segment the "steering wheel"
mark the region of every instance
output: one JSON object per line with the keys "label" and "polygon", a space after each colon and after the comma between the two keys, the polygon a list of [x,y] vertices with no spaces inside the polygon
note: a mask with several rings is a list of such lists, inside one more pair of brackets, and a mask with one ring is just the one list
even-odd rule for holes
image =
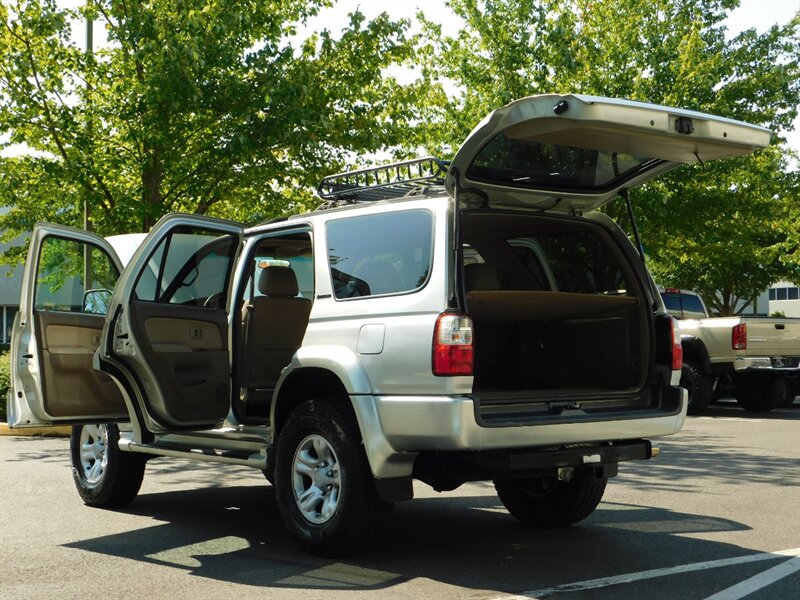
{"label": "steering wheel", "polygon": [[223,298],[223,294],[220,292],[211,295],[204,300],[203,306],[208,308],[219,309],[220,307],[220,303]]}

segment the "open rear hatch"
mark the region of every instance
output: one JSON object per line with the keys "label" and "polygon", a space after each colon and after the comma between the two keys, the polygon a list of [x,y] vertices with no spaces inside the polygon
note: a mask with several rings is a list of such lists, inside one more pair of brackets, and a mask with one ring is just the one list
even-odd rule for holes
{"label": "open rear hatch", "polygon": [[445,186],[459,207],[458,234],[462,243],[464,304],[475,325],[474,393],[479,400],[479,416],[487,425],[534,419],[618,418],[621,411],[649,410],[660,404],[660,393],[654,376],[656,347],[652,292],[645,269],[624,235],[604,215],[579,216],[608,202],[624,191],[678,165],[746,154],[769,143],[771,134],[768,129],[700,113],[629,101],[572,95],[545,95],[521,99],[491,113],[468,137],[450,165]]}
{"label": "open rear hatch", "polygon": [[616,197],[620,190],[631,188],[678,165],[748,154],[769,144],[771,133],[768,129],[733,120],[697,112],[631,101],[579,95],[541,95],[520,99],[489,114],[471,133],[456,154],[449,169],[446,184],[451,196],[457,191],[477,193],[491,207],[550,208],[584,211],[595,209]]}

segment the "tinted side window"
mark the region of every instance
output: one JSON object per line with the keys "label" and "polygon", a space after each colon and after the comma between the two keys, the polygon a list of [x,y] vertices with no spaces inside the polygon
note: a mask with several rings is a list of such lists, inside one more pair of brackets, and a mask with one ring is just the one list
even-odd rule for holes
{"label": "tinted side window", "polygon": [[427,280],[431,267],[433,236],[433,215],[429,210],[416,210],[361,216],[330,221],[327,225],[328,250],[330,267],[335,297],[340,299],[401,293],[415,290],[423,286]]}
{"label": "tinted side window", "polygon": [[112,260],[103,250],[92,244],[50,236],[43,239],[38,263],[34,307],[38,309],[95,314],[105,314],[111,293],[117,281],[119,274]]}
{"label": "tinted side window", "polygon": [[258,296],[263,295],[257,284],[263,271],[273,266],[281,266],[291,268],[297,280],[300,297],[313,300],[314,296],[314,274],[312,248],[310,234],[304,233],[285,234],[268,237],[261,242],[257,248],[251,273],[251,296]]}
{"label": "tinted side window", "polygon": [[628,287],[617,258],[611,251],[607,243],[592,232],[586,231],[546,234],[537,236],[536,240],[543,251],[548,262],[559,291],[582,293],[625,293]]}
{"label": "tinted side window", "polygon": [[224,307],[232,258],[237,240],[236,236],[198,230],[179,229],[171,233],[162,240],[141,274],[136,286],[137,299],[157,302],[193,306]]}

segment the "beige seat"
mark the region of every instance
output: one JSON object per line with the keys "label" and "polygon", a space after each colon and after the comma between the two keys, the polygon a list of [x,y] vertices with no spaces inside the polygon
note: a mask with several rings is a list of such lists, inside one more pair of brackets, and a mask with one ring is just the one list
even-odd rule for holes
{"label": "beige seat", "polygon": [[[242,387],[247,388],[250,400],[260,403],[268,402],[282,370],[289,362],[301,344],[307,327],[312,301],[298,296],[298,283],[294,272],[290,267],[270,266],[262,271],[258,280],[258,290],[263,295],[254,297],[245,307],[244,322],[244,342]],[[246,411],[251,414],[251,407]]]}

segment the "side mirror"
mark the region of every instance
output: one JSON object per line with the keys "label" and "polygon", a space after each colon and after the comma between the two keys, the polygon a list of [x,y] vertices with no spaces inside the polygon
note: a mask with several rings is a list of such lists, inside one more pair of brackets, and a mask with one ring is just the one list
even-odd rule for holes
{"label": "side mirror", "polygon": [[83,295],[83,303],[82,312],[92,314],[98,314],[103,315],[107,314],[112,292],[107,289],[91,289],[85,291]]}

